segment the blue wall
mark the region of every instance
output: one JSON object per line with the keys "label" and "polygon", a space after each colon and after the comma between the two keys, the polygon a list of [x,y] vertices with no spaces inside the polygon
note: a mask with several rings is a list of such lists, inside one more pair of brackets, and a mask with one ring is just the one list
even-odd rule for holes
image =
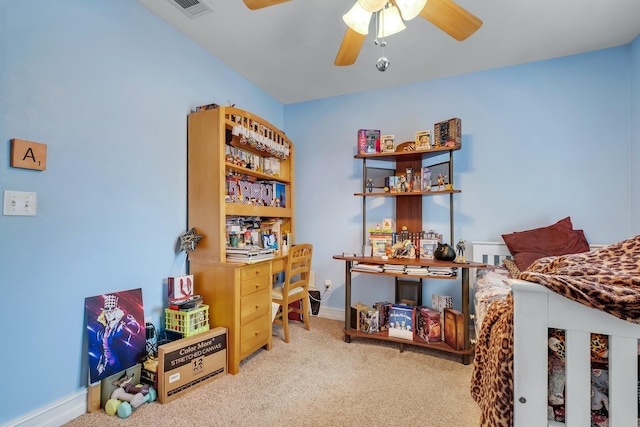
{"label": "blue wall", "polygon": [[632,207],[631,211],[632,225],[632,234],[640,234],[640,169],[638,166],[640,163],[640,36],[638,36],[630,46],[630,72],[631,76],[630,83],[631,92],[630,113],[631,145],[631,154],[629,158],[631,173],[631,193]]}
{"label": "blue wall", "polygon": [[[3,387],[0,393],[0,424],[73,393],[87,385],[86,350],[83,325],[85,297],[142,287],[146,314],[158,325],[166,291],[163,278],[182,272],[184,256],[176,256],[173,243],[186,226],[186,116],[194,106],[214,102],[225,105],[228,100],[267,119],[280,128],[283,123],[283,106],[132,0],[75,0],[57,1],[39,0],[31,2],[0,2],[0,190],[37,192],[38,208],[37,217],[0,216],[0,269],[2,276],[4,303],[0,312],[1,333],[0,376]],[[9,167],[10,141],[13,137],[48,144],[47,169],[42,172]]]}
{"label": "blue wall", "polygon": [[[455,239],[501,241],[501,234],[549,224],[570,215],[575,227],[584,229],[588,240],[594,243],[612,243],[638,233],[640,227],[632,222],[630,211],[632,200],[630,172],[630,45],[575,56],[327,99],[285,106],[285,126],[289,135],[297,144],[296,161],[304,172],[297,175],[297,241],[310,241],[318,246],[313,260],[317,283],[331,279],[335,287],[325,306],[343,308],[344,265],[331,257],[343,251],[358,251],[361,243],[362,199],[352,196],[361,189],[362,161],[354,159],[357,128],[373,128],[395,136],[397,141],[412,140],[416,131],[433,128],[433,123],[453,117],[462,118],[463,148],[454,154],[455,169],[454,182],[462,191],[455,199]],[[363,275],[354,282],[352,300],[370,303],[394,297],[389,279]],[[425,199],[423,214],[424,229],[437,229],[448,239],[448,197],[438,196]],[[393,199],[369,200],[368,228],[393,214]],[[431,280],[425,290],[427,299],[432,292],[453,295],[460,306],[459,286],[453,282]],[[390,68],[388,78],[394,78]]]}
{"label": "blue wall", "polygon": [[[0,393],[0,423],[20,417],[84,389],[87,384],[84,297],[142,287],[146,313],[158,325],[164,304],[164,278],[182,271],[184,258],[174,252],[175,239],[186,227],[186,115],[196,105],[231,101],[283,128],[296,144],[297,240],[315,244],[314,268],[319,282],[332,278],[335,287],[323,307],[340,311],[343,303],[344,266],[330,256],[360,248],[361,200],[352,195],[360,189],[361,162],[354,159],[356,129],[375,127],[409,141],[417,130],[431,129],[435,122],[455,116],[463,118],[463,149],[456,153],[456,182],[463,191],[456,198],[456,236],[469,240],[499,240],[501,233],[548,224],[570,214],[592,243],[614,242],[640,232],[637,182],[640,139],[640,40],[626,46],[565,58],[335,98],[283,106],[132,0],[67,0],[63,1],[0,2],[0,141],[0,189],[38,192],[37,217],[0,216],[0,261],[5,301],[0,314],[1,330],[0,375],[5,386]],[[9,167],[9,141],[14,137],[48,144],[47,170],[42,172]],[[425,225],[446,231],[446,200],[435,197],[425,201]],[[355,286],[353,298],[366,302],[390,297],[389,280],[371,280],[370,287]],[[393,206],[371,204],[371,223],[391,214]],[[433,283],[433,290],[457,295],[455,284]]]}

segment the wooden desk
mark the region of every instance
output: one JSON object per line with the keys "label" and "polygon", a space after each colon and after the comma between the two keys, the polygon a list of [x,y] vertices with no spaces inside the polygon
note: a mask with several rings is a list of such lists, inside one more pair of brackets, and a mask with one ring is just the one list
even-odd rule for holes
{"label": "wooden desk", "polygon": [[232,374],[238,374],[240,361],[261,348],[272,349],[272,303],[271,292],[274,275],[286,270],[287,256],[280,256],[272,259],[260,261],[252,264],[236,263],[210,263],[190,262],[190,271],[194,276],[194,292],[202,296],[204,303],[209,304],[209,321],[211,327],[222,326],[228,328],[228,371]]}
{"label": "wooden desk", "polygon": [[[469,335],[470,309],[469,286],[469,268],[482,268],[486,264],[474,263],[463,264],[431,260],[392,258],[384,261],[379,257],[350,257],[335,255],[334,259],[345,261],[345,314],[344,339],[348,344],[353,336],[381,340],[398,342],[402,351],[405,343],[434,349],[461,355],[464,365],[471,363],[474,348],[470,343]],[[464,319],[464,338],[465,346],[463,350],[456,350],[443,342],[435,343],[427,343],[419,339],[407,340],[389,336],[387,331],[370,334],[351,329],[351,304],[352,268],[355,263],[361,263],[382,265],[387,264],[422,266],[455,267],[462,270],[462,311]],[[459,277],[427,276],[416,276],[393,272],[368,272],[356,271],[360,273],[394,277],[405,277],[447,280],[457,280]]]}
{"label": "wooden desk", "polygon": [[284,256],[280,256],[276,257],[271,260],[272,266],[272,274],[275,275],[279,273],[286,271],[287,257],[286,255]]}

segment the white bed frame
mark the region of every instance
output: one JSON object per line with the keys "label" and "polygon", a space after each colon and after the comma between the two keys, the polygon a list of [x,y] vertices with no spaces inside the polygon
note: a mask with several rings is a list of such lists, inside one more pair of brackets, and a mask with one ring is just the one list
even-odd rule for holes
{"label": "white bed frame", "polygon": [[[624,321],[599,310],[589,308],[555,293],[540,285],[520,280],[512,280],[512,292],[514,299],[514,423],[515,427],[548,426],[584,427],[591,425],[590,373],[590,333],[599,333],[609,335],[609,427],[638,427],[637,413],[638,407],[637,360],[640,325]],[[547,420],[548,384],[548,328],[557,328],[566,330],[565,424]],[[485,242],[473,242],[472,259],[476,262],[497,265],[505,258],[511,258],[505,243]],[[590,245],[593,249],[604,245]]]}

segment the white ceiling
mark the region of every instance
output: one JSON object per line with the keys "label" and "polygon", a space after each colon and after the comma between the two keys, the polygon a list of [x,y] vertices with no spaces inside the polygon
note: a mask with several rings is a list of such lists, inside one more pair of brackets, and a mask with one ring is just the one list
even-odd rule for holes
{"label": "white ceiling", "polygon": [[[406,24],[408,29],[387,38],[387,47],[375,46],[373,24],[355,65],[337,68],[333,63],[346,28],[342,18],[356,0],[297,0],[254,11],[249,10],[241,0],[204,0],[214,12],[193,19],[186,16],[169,0],[137,0],[143,5],[283,104],[305,101],[536,61],[629,44],[640,32],[640,0],[457,0],[458,4],[483,20],[483,26],[467,40],[459,42],[419,16]],[[391,62],[388,71],[380,72],[374,66],[380,56],[386,56]]]}

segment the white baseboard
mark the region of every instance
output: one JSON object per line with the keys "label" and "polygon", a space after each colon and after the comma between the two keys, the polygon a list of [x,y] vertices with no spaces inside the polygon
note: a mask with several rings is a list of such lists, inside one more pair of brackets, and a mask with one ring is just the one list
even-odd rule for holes
{"label": "white baseboard", "polygon": [[2,425],[2,427],[56,427],[66,423],[86,413],[87,411],[87,390],[86,388],[81,391],[52,403]]}
{"label": "white baseboard", "polygon": [[344,321],[345,315],[344,311],[343,309],[339,309],[324,307],[321,306],[319,311],[318,316],[319,317],[335,320],[340,320]]}

